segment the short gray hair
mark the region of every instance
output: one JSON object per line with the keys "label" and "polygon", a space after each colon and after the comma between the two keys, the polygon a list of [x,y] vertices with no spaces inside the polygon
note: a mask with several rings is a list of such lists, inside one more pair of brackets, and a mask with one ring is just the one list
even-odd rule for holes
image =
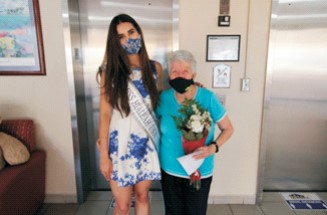
{"label": "short gray hair", "polygon": [[168,73],[172,72],[171,71],[171,66],[172,62],[177,61],[183,61],[189,63],[191,66],[192,72],[195,73],[196,71],[196,61],[194,57],[191,52],[190,52],[186,50],[179,50],[172,52],[168,57]]}

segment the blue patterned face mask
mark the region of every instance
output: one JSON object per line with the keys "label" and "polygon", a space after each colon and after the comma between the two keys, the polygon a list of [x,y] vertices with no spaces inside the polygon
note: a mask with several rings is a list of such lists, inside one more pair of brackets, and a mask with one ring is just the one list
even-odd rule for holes
{"label": "blue patterned face mask", "polygon": [[129,38],[125,43],[125,44],[122,45],[122,48],[129,54],[137,54],[142,46],[141,41],[141,35],[139,35],[138,38],[134,39],[133,38]]}

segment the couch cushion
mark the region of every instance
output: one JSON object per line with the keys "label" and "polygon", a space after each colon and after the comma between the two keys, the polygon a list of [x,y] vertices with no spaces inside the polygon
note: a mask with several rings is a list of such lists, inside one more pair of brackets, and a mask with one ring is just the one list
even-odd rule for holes
{"label": "couch cushion", "polygon": [[0,147],[0,170],[4,168],[5,164],[5,161],[2,153],[2,149]]}
{"label": "couch cushion", "polygon": [[33,120],[27,119],[13,119],[11,120],[2,120],[2,122],[0,125],[0,132],[2,131],[18,139],[24,143],[30,152],[36,151],[36,147],[34,125]]}
{"label": "couch cushion", "polygon": [[28,150],[24,144],[20,141],[14,137],[11,136],[3,132],[0,132],[0,148],[1,148],[4,159],[11,165],[16,165],[21,164],[27,162],[30,156],[30,154]]}

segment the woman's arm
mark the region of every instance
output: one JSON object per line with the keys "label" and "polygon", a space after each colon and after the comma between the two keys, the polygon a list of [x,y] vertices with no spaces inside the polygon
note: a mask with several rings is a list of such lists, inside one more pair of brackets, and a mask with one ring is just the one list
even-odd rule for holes
{"label": "woman's arm", "polygon": [[217,123],[218,126],[221,131],[221,132],[215,141],[218,146],[220,147],[224,144],[225,144],[227,140],[231,137],[234,131],[232,124],[228,116],[226,115],[222,120]]}
{"label": "woman's arm", "polygon": [[98,144],[98,148],[100,152],[100,170],[103,175],[107,181],[109,181],[111,176],[112,170],[112,164],[110,158],[109,160],[108,139],[109,141],[108,136],[109,131],[111,114],[112,108],[108,101],[108,97],[105,93],[104,80],[105,82],[105,76],[104,71],[101,76],[100,87],[100,100],[99,129],[99,134],[98,132],[99,138],[97,144]]}
{"label": "woman's arm", "polygon": [[[221,131],[221,132],[218,136],[215,141],[218,146],[219,147],[220,147],[227,142],[227,141],[232,135],[234,131],[232,124],[228,116],[226,114],[222,120],[217,123],[218,126]],[[200,147],[196,150],[200,150],[203,152],[199,154],[194,156],[195,159],[198,159],[205,158],[215,153],[216,151],[216,147],[212,144],[209,145],[201,147]]]}

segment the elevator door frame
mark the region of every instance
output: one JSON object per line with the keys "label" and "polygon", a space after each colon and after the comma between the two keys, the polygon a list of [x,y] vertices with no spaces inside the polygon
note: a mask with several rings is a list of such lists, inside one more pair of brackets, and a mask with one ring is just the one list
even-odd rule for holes
{"label": "elevator door frame", "polygon": [[[283,5],[277,0],[273,0],[268,55],[267,72],[264,104],[264,108],[260,155],[260,161],[258,179],[258,191],[257,202],[261,202],[263,190],[278,191],[315,191],[319,190],[309,183],[298,182],[291,177],[282,179],[281,185],[270,185],[265,178],[269,169],[279,169],[270,164],[270,157],[275,157],[276,163],[291,156],[295,150],[306,157],[308,153],[315,153],[319,156],[319,150],[311,151],[300,141],[303,139],[296,137],[290,139],[302,145],[295,146],[286,157],[279,157],[280,160],[276,162],[278,155],[269,152],[269,147],[277,143],[278,137],[272,134],[273,132],[284,135],[282,127],[279,131],[271,121],[277,121],[279,116],[273,114],[282,112],[281,110],[289,111],[289,115],[298,120],[297,112],[302,111],[306,114],[303,118],[308,117],[308,124],[317,122],[315,117],[323,120],[327,120],[327,115],[323,110],[326,105],[327,98],[326,93],[327,88],[322,84],[322,80],[327,80],[326,68],[324,75],[321,71],[327,66],[322,60],[321,55],[316,55],[314,59],[309,56],[300,60],[296,59],[294,55],[290,54],[297,50],[300,56],[304,45],[309,50],[325,47],[327,43],[318,36],[314,37],[314,33],[309,40],[303,35],[310,35],[310,31],[317,32],[326,32],[327,24],[319,21],[319,13],[315,19],[317,9],[313,12],[305,13],[309,11],[308,7],[301,7],[308,2],[289,1]],[[320,144],[313,146],[327,152],[327,148],[322,143],[327,141],[327,136],[322,132],[318,132]],[[316,183],[322,187],[321,191],[327,189],[326,184],[322,183],[318,179]],[[320,0],[310,3],[323,4],[321,8],[326,8],[327,4]],[[303,158],[299,156],[297,165],[303,165],[303,169],[308,168],[301,162]],[[283,129],[294,133],[294,127],[287,126]],[[278,166],[288,166],[296,164],[293,159],[291,162]],[[317,38],[320,43],[317,47],[311,42]],[[314,113],[306,112],[304,107],[315,110]],[[315,82],[310,86],[305,82],[313,79]],[[300,37],[304,37],[303,43],[299,43]],[[297,107],[294,111],[290,111],[289,107]],[[306,131],[298,129],[298,135]],[[289,38],[293,38],[297,35],[295,39],[296,44]],[[316,62],[311,64],[311,68],[307,65],[312,61]],[[302,81],[297,82],[300,78],[307,78]],[[301,94],[298,94],[294,89],[300,90]],[[311,162],[309,168],[315,167]],[[281,54],[289,54],[283,58]],[[297,170],[302,168],[293,166]],[[323,172],[318,175],[324,177]],[[288,172],[282,169],[283,174]],[[286,185],[284,180],[289,180]],[[325,158],[322,162],[327,163]],[[283,61],[277,61],[281,59],[286,59]],[[296,65],[294,59],[298,60]],[[299,171],[295,172],[300,176]],[[316,52],[310,52],[312,55]],[[290,150],[285,147],[284,150]],[[290,186],[293,182],[294,186]],[[285,85],[286,80],[288,84]],[[304,73],[310,71],[310,73]],[[293,123],[297,126],[302,127]]]}

